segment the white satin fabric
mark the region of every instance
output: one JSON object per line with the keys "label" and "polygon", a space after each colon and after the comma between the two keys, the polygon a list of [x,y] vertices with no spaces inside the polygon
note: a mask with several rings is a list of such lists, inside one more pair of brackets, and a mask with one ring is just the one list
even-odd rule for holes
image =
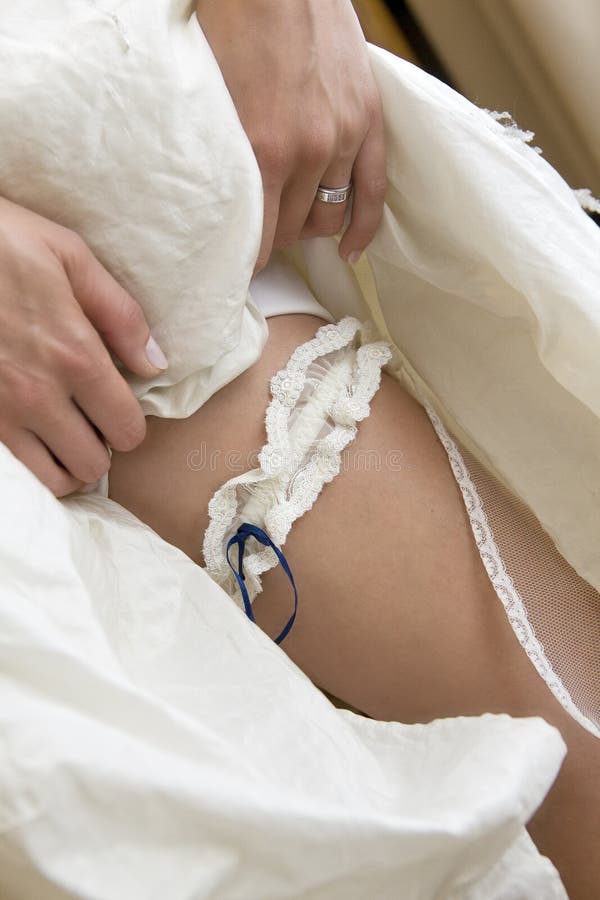
{"label": "white satin fabric", "polygon": [[302,314],[315,316],[333,324],[333,316],[316,299],[305,282],[290,264],[279,253],[274,253],[266,267],[253,278],[250,284],[250,300],[266,319],[275,316],[290,314]]}
{"label": "white satin fabric", "polygon": [[557,732],[538,719],[512,720],[505,716],[447,720],[420,726],[378,723],[336,709],[200,568],[111,501],[93,495],[59,503],[0,445],[0,481],[3,499],[0,537],[0,895],[5,900],[146,900],[150,898],[244,900],[397,898],[475,900],[566,897],[555,870],[536,851],[523,827],[555,777],[565,749]]}
{"label": "white satin fabric", "polygon": [[[336,897],[555,898],[566,896],[553,866],[539,856],[522,827],[552,784],[564,752],[559,734],[540,721],[487,716],[412,726],[375,723],[335,709],[202,571],[117,505],[97,495],[56,502],[4,448],[0,448],[0,672],[0,893],[8,898],[233,898]],[[372,63],[383,97],[389,144],[389,187],[385,219],[368,255],[375,281],[367,288],[338,257],[334,240],[310,242],[296,263],[333,317],[371,315],[402,351],[397,376],[424,391],[439,414],[490,469],[525,500],[579,574],[600,587],[600,509],[599,236],[556,173],[488,116],[412,66],[372,48]],[[146,5],[130,0],[5,0],[0,5],[0,194],[78,230],[105,264],[141,302],[168,360],[170,368],[150,385],[132,381],[147,413],[185,417],[259,356],[268,328],[247,293],[261,234],[261,178],[222,78],[188,4],[165,0]]]}

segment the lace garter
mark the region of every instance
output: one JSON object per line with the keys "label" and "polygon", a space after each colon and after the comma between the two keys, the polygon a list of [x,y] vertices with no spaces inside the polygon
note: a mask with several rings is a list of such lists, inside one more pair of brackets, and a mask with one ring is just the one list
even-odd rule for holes
{"label": "lace garter", "polygon": [[[324,486],[339,473],[343,449],[356,437],[357,423],[369,415],[371,400],[380,384],[382,367],[392,358],[388,343],[373,339],[372,325],[347,316],[338,323],[321,326],[313,339],[299,346],[292,354],[286,366],[271,379],[271,400],[266,412],[267,442],[258,455],[258,467],[229,480],[215,493],[209,504],[209,524],[204,537],[203,551],[207,573],[237,600],[238,589],[226,557],[227,543],[243,522],[250,521],[263,529],[278,546],[283,546],[294,521],[310,509]],[[278,560],[273,549],[261,545],[253,539],[244,563],[245,583],[251,600],[261,591],[261,575],[276,565]]]}

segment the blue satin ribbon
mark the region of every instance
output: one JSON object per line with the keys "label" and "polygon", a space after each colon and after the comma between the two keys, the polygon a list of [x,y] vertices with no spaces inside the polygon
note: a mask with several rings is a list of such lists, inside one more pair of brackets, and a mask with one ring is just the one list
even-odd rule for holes
{"label": "blue satin ribbon", "polygon": [[[275,639],[275,643],[280,644],[291,630],[297,613],[298,601],[297,590],[291,570],[282,552],[262,529],[250,523],[243,523],[238,529],[235,535],[229,540],[226,550],[227,561],[237,580],[242,597],[246,614],[251,621],[255,623],[255,619],[251,603],[245,583],[245,576],[243,570],[243,558],[246,540],[250,537],[254,537],[261,544],[272,548],[276,554],[278,559],[292,586],[294,593],[294,610],[289,620],[279,636]],[[238,545],[238,571],[232,564],[230,558],[230,550],[234,545]]]}

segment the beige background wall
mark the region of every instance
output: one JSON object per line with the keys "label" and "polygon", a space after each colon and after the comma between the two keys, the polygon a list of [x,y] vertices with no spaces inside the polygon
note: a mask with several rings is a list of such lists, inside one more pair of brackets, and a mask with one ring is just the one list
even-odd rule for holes
{"label": "beige background wall", "polygon": [[397,25],[393,15],[388,8],[384,0],[352,0],[364,32],[370,42],[383,47],[400,56],[413,62],[418,63],[416,56],[407,39]]}
{"label": "beige background wall", "polygon": [[600,0],[408,0],[409,5],[452,77],[457,88],[480,106],[512,112],[521,128],[533,130],[545,156],[574,187],[590,187],[597,196],[600,190]]}
{"label": "beige background wall", "polygon": [[[511,113],[522,128],[536,132],[535,143],[542,147],[545,156],[563,175],[572,187],[590,187],[596,196],[600,195],[600,0],[407,0],[408,6],[458,89],[478,105]],[[384,0],[353,0],[368,39],[414,62],[418,60],[413,48],[398,27]]]}

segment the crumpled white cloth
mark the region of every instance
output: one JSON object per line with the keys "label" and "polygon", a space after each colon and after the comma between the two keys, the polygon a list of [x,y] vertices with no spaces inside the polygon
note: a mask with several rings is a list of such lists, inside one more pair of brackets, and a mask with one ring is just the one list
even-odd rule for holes
{"label": "crumpled white cloth", "polygon": [[[535,152],[481,109],[412,65],[372,46],[371,62],[382,97],[388,140],[388,185],[385,220],[369,250],[383,321],[403,354],[410,378],[421,381],[433,406],[454,434],[530,507],[574,569],[600,591],[600,395],[600,231],[584,213],[564,180]],[[184,418],[259,357],[268,332],[263,317],[249,299],[248,288],[262,233],[261,175],[214,57],[186,0],[156,0],[151,5],[125,0],[0,0],[0,128],[0,194],[76,229],[128,290],[139,300],[171,365],[151,383],[130,379],[146,413]],[[365,317],[364,303],[357,311],[349,268],[339,260],[334,239],[308,242],[308,276],[320,302],[336,316]]]}
{"label": "crumpled white cloth", "polygon": [[168,357],[169,369],[152,382],[130,379],[146,414],[187,416],[217,390],[257,359],[268,334],[263,317],[245,300],[259,246],[262,223],[262,185],[255,159],[212,53],[186,0],[46,0],[0,0],[0,195],[70,227],[83,236],[98,257],[142,305],[154,335]]}
{"label": "crumpled white cloth", "polygon": [[[600,291],[600,228],[584,213],[569,186],[539,154],[482,110],[417,68],[373,46],[371,60],[382,97],[388,141],[388,188],[384,221],[367,253],[377,289],[375,301],[387,332],[402,353],[404,386],[417,385],[454,435],[532,510],[572,568],[600,591]],[[331,240],[306,241],[305,253],[310,281],[319,301],[335,315],[365,315],[363,303]]]}
{"label": "crumpled white cloth", "polygon": [[[7,900],[197,898],[365,897],[534,898],[565,897],[555,870],[538,855],[522,827],[553,782],[563,751],[561,738],[543,722],[490,716],[413,726],[374,723],[334,709],[196,566],[113,503],[93,495],[58,503],[0,447],[0,892]],[[370,56],[382,95],[389,140],[389,187],[385,219],[369,254],[379,315],[403,354],[405,381],[418,383],[453,431],[530,505],[579,574],[600,587],[599,482],[600,237],[555,172],[484,113],[413,67],[372,47]],[[119,0],[0,0],[0,194],[74,228],[141,303],[171,366],[150,385],[131,381],[147,413],[185,417],[259,356],[268,329],[247,293],[261,233],[261,176],[217,66],[187,2]],[[335,315],[365,316],[364,296],[330,240],[307,243],[305,269],[319,300]]]}
{"label": "crumpled white cloth", "polygon": [[60,504],[4,448],[0,447],[0,571],[0,896],[5,900],[158,900],[326,898],[456,898],[474,900],[565,898],[564,890],[552,865],[538,854],[523,827],[554,779],[565,749],[558,733],[539,719],[513,720],[506,716],[451,719],[415,726],[375,722],[334,708],[287,658],[196,565],[111,501],[93,495]]}

